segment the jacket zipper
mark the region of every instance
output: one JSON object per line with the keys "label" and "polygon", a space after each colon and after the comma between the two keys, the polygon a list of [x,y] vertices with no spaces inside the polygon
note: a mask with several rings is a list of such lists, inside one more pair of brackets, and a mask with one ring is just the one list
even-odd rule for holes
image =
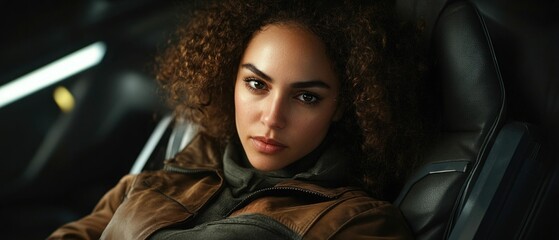
{"label": "jacket zipper", "polygon": [[170,165],[166,165],[165,167],[164,165],[164,170],[166,171],[178,173],[188,174],[195,173],[210,172],[214,172],[217,170],[209,169],[187,169],[174,166]]}
{"label": "jacket zipper", "polygon": [[[248,201],[252,200],[257,196],[261,194],[266,192],[277,191],[293,191],[307,194],[317,196],[322,198],[331,199],[335,199],[335,196],[328,195],[318,192],[306,189],[294,187],[281,186],[279,187],[270,187],[261,189],[254,192],[250,194],[244,198],[222,217],[226,218],[236,210],[247,203]],[[164,170],[172,172],[187,174],[195,173],[210,172],[215,172],[215,170],[207,169],[186,169],[170,165],[164,166]],[[220,190],[222,186],[221,185]]]}
{"label": "jacket zipper", "polygon": [[278,191],[294,191],[312,195],[317,196],[323,198],[331,199],[335,199],[337,197],[328,195],[318,192],[306,189],[294,187],[285,187],[281,186],[283,187],[274,187],[264,188],[256,191],[250,194],[244,198],[234,207],[223,216],[225,218],[232,214],[234,211],[238,209],[249,201],[253,200],[256,196],[260,195],[265,192]]}

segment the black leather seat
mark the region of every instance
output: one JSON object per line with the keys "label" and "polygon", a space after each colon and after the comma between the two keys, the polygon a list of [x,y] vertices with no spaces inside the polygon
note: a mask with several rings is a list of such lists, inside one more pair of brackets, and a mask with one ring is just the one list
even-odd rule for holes
{"label": "black leather seat", "polygon": [[[436,20],[432,20],[433,27],[427,26],[425,41],[429,44],[434,63],[432,73],[434,80],[440,84],[440,114],[441,122],[440,131],[431,148],[427,150],[422,166],[407,184],[395,203],[400,207],[410,224],[418,239],[441,239],[450,231],[453,220],[469,191],[469,183],[474,181],[503,122],[505,115],[505,95],[503,83],[491,43],[482,20],[474,7],[466,2],[457,2],[444,7]],[[407,17],[422,17],[411,15],[408,11]],[[400,7],[401,11],[407,10]]]}
{"label": "black leather seat", "polygon": [[[473,4],[467,1],[414,1],[402,0],[397,3],[399,11],[403,18],[421,21],[426,25],[423,38],[433,57],[432,77],[440,86],[440,131],[432,146],[427,150],[422,166],[408,182],[395,202],[401,209],[418,239],[511,239],[528,236],[525,230],[534,216],[532,207],[536,201],[529,193],[537,193],[536,189],[543,183],[541,179],[531,179],[527,176],[541,172],[541,143],[535,125],[514,121],[506,114],[507,104],[504,85],[492,42],[484,19]],[[507,226],[517,230],[506,230]]]}

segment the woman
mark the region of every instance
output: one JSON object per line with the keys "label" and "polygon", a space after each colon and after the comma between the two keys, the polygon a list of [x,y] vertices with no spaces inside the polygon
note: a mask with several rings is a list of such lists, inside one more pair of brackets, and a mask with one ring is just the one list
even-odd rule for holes
{"label": "woman", "polygon": [[167,161],[163,170],[125,177],[103,197],[90,215],[61,227],[51,235],[51,239],[77,238],[130,239],[353,239],[361,238],[408,239],[412,236],[399,210],[380,198],[390,199],[399,187],[398,182],[413,165],[411,152],[415,149],[410,139],[419,131],[413,92],[417,77],[415,57],[403,40],[413,36],[397,35],[399,26],[389,18],[389,8],[380,2],[366,6],[356,2],[292,1],[241,1],[228,0],[209,4],[192,15],[187,24],[180,26],[168,50],[159,59],[158,79],[167,91],[178,116],[198,124],[202,130],[176,157]]}

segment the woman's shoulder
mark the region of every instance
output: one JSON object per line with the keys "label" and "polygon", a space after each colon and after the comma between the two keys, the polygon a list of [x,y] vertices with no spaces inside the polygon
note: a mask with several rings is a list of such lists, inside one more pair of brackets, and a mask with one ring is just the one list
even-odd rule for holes
{"label": "woman's shoulder", "polygon": [[328,210],[329,214],[335,215],[337,219],[342,218],[350,220],[361,215],[371,215],[389,217],[401,217],[401,214],[398,208],[388,201],[378,199],[372,196],[361,188],[352,186],[343,186],[345,187],[327,188],[322,189],[323,193],[328,194],[332,197],[332,202],[336,202],[334,206]]}
{"label": "woman's shoulder", "polygon": [[310,229],[309,234],[317,234],[318,238],[326,237],[324,233],[328,232],[328,239],[352,239],[362,237],[390,237],[390,239],[413,239],[411,231],[400,210],[390,202],[377,199],[368,195],[365,191],[358,189],[352,189],[343,193],[340,197],[336,205],[327,211],[316,224],[317,229]]}
{"label": "woman's shoulder", "polygon": [[217,169],[221,168],[221,161],[224,149],[223,143],[217,139],[201,132],[196,134],[186,146],[174,157],[165,161],[165,165],[169,165],[184,168],[194,168]]}
{"label": "woman's shoulder", "polygon": [[288,180],[274,186],[292,192],[292,194],[284,194],[256,199],[250,204],[233,215],[238,215],[254,213],[266,215],[290,228],[296,233],[306,239],[374,239],[378,238],[401,239],[413,239],[412,234],[403,216],[397,207],[388,202],[372,197],[360,188],[351,186],[327,187],[314,184],[306,181]]}

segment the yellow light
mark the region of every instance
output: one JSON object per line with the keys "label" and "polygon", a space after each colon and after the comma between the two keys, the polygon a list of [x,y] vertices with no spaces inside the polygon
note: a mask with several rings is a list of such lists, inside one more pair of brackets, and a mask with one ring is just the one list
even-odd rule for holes
{"label": "yellow light", "polygon": [[60,109],[65,113],[71,111],[74,107],[75,101],[73,96],[70,91],[66,88],[62,86],[58,86],[54,91],[53,96],[54,100]]}
{"label": "yellow light", "polygon": [[0,86],[0,108],[26,96],[67,78],[73,75],[96,65],[102,61],[106,52],[106,45],[102,42],[97,42],[44,66],[6,84]]}

